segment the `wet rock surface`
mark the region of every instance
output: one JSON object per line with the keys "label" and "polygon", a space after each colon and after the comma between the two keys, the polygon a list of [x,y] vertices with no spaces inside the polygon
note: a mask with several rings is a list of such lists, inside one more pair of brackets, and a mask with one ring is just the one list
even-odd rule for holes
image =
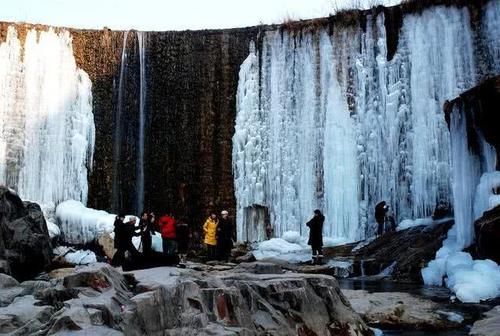
{"label": "wet rock surface", "polygon": [[436,251],[442,246],[442,242],[446,237],[448,231],[453,224],[453,219],[444,219],[427,226],[418,226],[395,232],[385,234],[375,239],[371,239],[357,244],[351,244],[330,248],[324,248],[324,254],[331,260],[351,260],[353,264],[350,276],[366,276],[383,275],[382,272],[389,267],[392,269],[383,276],[389,276],[395,280],[422,283],[421,270],[429,261],[434,259]]}
{"label": "wet rock surface", "polygon": [[343,289],[342,291],[351,304],[354,310],[362,316],[366,323],[385,329],[396,329],[419,330],[435,331],[452,329],[460,327],[463,321],[463,317],[459,313],[445,308],[432,300],[401,292],[379,292],[373,293],[363,290],[351,290]]}
{"label": "wet rock surface", "polygon": [[500,306],[497,306],[485,314],[484,319],[478,321],[474,323],[470,332],[469,335],[478,336],[500,336]]}
{"label": "wet rock surface", "polygon": [[3,261],[0,266],[3,272],[11,274],[16,278],[25,280],[32,277],[49,266],[51,262],[51,255],[52,251],[47,226],[40,207],[37,203],[23,202],[15,192],[5,187],[0,186],[0,261]]}
{"label": "wet rock surface", "polygon": [[275,266],[255,263],[241,266],[238,271],[222,270],[216,266],[232,267],[236,265],[203,265],[188,263],[186,268],[165,267],[136,271],[124,274],[105,264],[96,264],[52,274],[50,281],[17,283],[14,279],[2,277],[2,288],[22,288],[10,302],[3,303],[0,309],[0,333],[14,333],[18,335],[74,334],[111,335],[279,335],[372,335],[370,331],[342,294],[335,279],[329,276],[292,273],[279,273]]}
{"label": "wet rock surface", "polygon": [[500,264],[500,206],[495,207],[495,208],[485,212],[482,217],[477,220],[474,224],[476,236],[477,251],[479,256],[482,258],[488,258]]}

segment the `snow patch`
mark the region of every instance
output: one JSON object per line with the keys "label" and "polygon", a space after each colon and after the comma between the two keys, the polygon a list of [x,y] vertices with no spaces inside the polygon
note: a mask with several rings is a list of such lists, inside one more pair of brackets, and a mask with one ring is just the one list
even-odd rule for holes
{"label": "snow patch", "polygon": [[[307,243],[307,237],[302,237],[298,232],[292,231],[288,231],[283,234],[283,238],[274,238],[258,243],[253,252],[254,256],[258,260],[273,258],[287,261],[293,263],[305,262],[311,259],[311,248]],[[337,238],[323,237],[324,247],[328,247],[337,246],[345,243],[347,239],[341,238]]]}
{"label": "snow patch", "polygon": [[461,301],[467,303],[477,303],[481,301],[496,297],[500,295],[500,268],[493,260],[473,260],[470,254],[461,251],[462,247],[456,240],[456,225],[448,232],[448,238],[443,242],[443,246],[436,254],[436,259],[430,262],[427,267],[422,270],[422,276],[425,284],[432,285],[441,286],[445,277],[445,283],[448,288],[455,293],[456,297]]}
{"label": "snow patch", "polygon": [[67,253],[64,257],[66,261],[72,264],[79,265],[85,265],[98,262],[95,253],[89,250],[77,250],[79,251],[71,252]]}
{"label": "snow patch", "polygon": [[433,219],[430,217],[426,217],[428,218],[420,218],[412,220],[413,219],[406,219],[400,222],[398,226],[397,227],[397,231],[399,231],[413,227],[424,225],[429,225],[433,223]]}
{"label": "snow patch", "polygon": [[[99,238],[99,236],[105,233],[112,233],[114,229],[114,222],[117,216],[102,210],[97,210],[85,207],[82,203],[74,200],[69,200],[59,204],[56,209],[56,217],[66,242],[72,244],[84,244]],[[137,224],[140,220],[135,216],[129,215],[125,217],[125,222],[129,221],[132,217],[136,218]]]}
{"label": "snow patch", "polygon": [[299,232],[295,231],[287,231],[283,234],[282,238],[286,241],[293,244],[299,244],[301,240],[301,237]]}

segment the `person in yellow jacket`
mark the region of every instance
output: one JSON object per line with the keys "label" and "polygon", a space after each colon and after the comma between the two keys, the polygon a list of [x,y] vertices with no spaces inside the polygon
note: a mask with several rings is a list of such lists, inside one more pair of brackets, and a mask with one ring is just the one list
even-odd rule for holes
{"label": "person in yellow jacket", "polygon": [[204,243],[206,243],[208,260],[215,260],[216,256],[217,237],[216,237],[218,222],[217,216],[215,213],[211,213],[210,217],[206,220],[203,226],[204,236]]}

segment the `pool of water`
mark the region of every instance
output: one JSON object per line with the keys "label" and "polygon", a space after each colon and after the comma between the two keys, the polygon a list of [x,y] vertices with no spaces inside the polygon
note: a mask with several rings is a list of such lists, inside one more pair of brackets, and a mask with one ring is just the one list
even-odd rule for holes
{"label": "pool of water", "polygon": [[[494,306],[500,304],[500,300],[479,304],[465,304],[458,302],[451,302],[450,297],[454,294],[445,287],[430,286],[414,283],[402,283],[381,279],[359,278],[348,278],[346,279],[337,279],[341,289],[360,290],[364,290],[370,292],[405,292],[417,296],[426,298],[441,304],[444,310],[453,311],[459,313],[464,317],[466,325],[461,328],[439,332],[435,331],[420,331],[398,330],[382,330],[385,336],[463,336],[468,335],[470,328],[474,321],[480,319],[482,314],[490,309]],[[376,328],[378,326],[371,326]]]}
{"label": "pool of water", "polygon": [[430,286],[426,286],[414,283],[403,283],[380,279],[373,280],[371,279],[365,279],[357,278],[359,279],[348,278],[346,279],[338,279],[339,284],[342,289],[361,290],[365,290],[369,292],[403,292],[425,297],[437,301],[448,302],[452,294],[449,289],[444,287]]}
{"label": "pool of water", "polygon": [[436,331],[431,332],[421,331],[406,331],[408,330],[403,331],[391,330],[392,331],[386,330],[382,330],[384,336],[440,336],[464,336],[468,335],[469,331],[469,328],[462,328],[464,329],[460,329],[447,331],[436,332]]}

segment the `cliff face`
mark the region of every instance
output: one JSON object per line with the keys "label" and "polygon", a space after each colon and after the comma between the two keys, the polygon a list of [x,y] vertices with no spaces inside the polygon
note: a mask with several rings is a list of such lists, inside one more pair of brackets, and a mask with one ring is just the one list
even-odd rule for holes
{"label": "cliff face", "polygon": [[[145,195],[144,208],[160,212],[172,209],[179,216],[186,216],[189,221],[201,221],[207,210],[234,209],[235,205],[231,158],[231,138],[234,130],[235,100],[239,67],[247,55],[250,41],[255,40],[258,32],[257,28],[223,31],[171,32],[144,33],[145,47],[145,98],[144,185]],[[96,129],[96,140],[93,169],[89,181],[89,207],[129,212],[143,209],[135,209],[137,171],[136,166],[137,141],[139,130],[139,54],[136,32],[129,32],[127,38],[126,66],[123,71],[122,86],[122,116],[119,126],[116,117],[119,101],[121,56],[123,49],[124,33],[108,31],[76,31],[72,32],[75,55],[80,67],[88,73],[93,83],[93,100]],[[114,162],[114,148],[117,144],[116,134],[118,127],[120,134],[118,162]],[[113,188],[113,171],[118,175],[118,188]]]}
{"label": "cliff face", "polygon": [[[134,32],[125,32],[106,30],[98,31],[71,29],[74,55],[79,67],[89,74],[92,84],[93,106],[96,136],[93,166],[89,176],[89,189],[88,206],[105,210],[130,212],[145,209],[162,212],[170,209],[194,224],[199,224],[208,211],[226,208],[235,213],[234,183],[232,169],[232,139],[236,114],[236,93],[240,66],[249,53],[249,45],[252,40],[259,46],[262,31],[274,29],[285,30],[297,37],[307,31],[329,28],[330,32],[348,27],[361,27],[366,31],[367,17],[384,13],[388,52],[386,58],[391,59],[398,47],[399,33],[404,16],[435,4],[467,6],[471,13],[472,27],[480,18],[481,8],[488,1],[478,1],[473,4],[467,1],[438,1],[414,2],[388,9],[382,7],[367,11],[351,11],[329,18],[285,24],[281,26],[266,26],[214,31],[152,32],[144,33],[145,90],[144,117],[144,206],[138,206],[136,193],[139,171],[137,162],[140,100],[139,93],[141,85],[138,34]],[[20,37],[24,38],[28,29],[46,30],[48,27],[16,24]],[[4,39],[9,23],[0,23],[0,40]],[[122,66],[124,45],[126,64]]]}

